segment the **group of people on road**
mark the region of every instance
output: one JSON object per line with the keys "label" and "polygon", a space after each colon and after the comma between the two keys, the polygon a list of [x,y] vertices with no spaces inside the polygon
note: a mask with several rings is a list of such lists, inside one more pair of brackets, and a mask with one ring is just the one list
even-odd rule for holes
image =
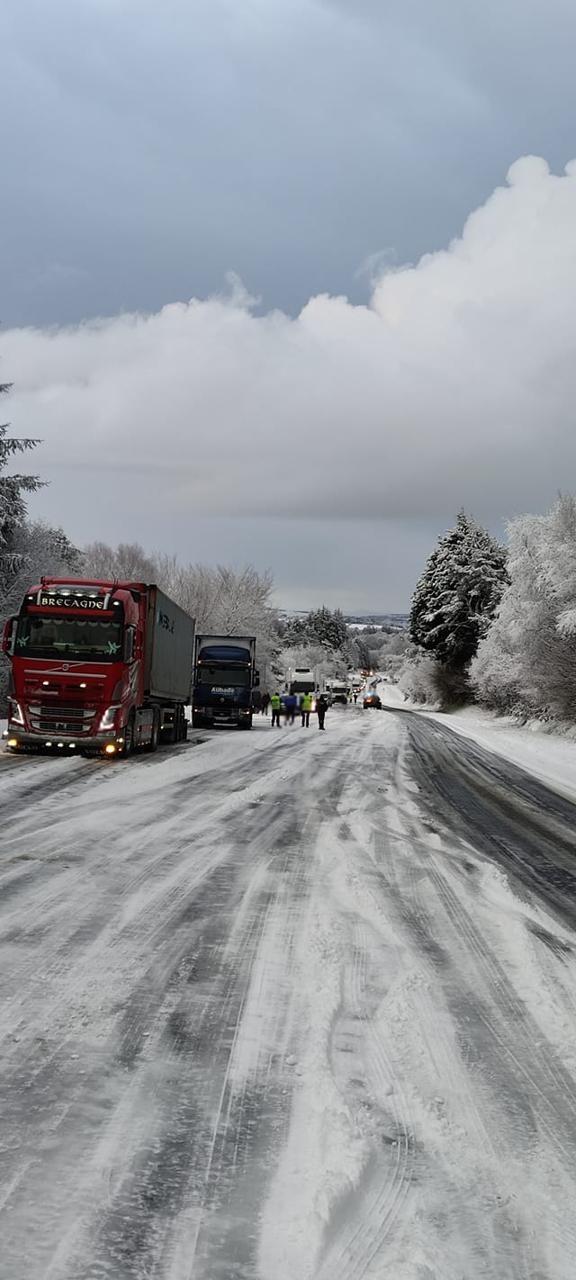
{"label": "group of people on road", "polygon": [[278,691],[273,694],[263,693],[261,697],[261,708],[262,714],[267,714],[269,706],[271,711],[271,727],[281,727],[284,719],[285,724],[294,724],[297,716],[301,717],[301,727],[309,728],[311,713],[316,712],[318,719],[318,726],[321,731],[325,729],[325,719],[328,706],[328,701],[323,693],[317,695],[310,693],[297,694],[287,691],[282,694]]}

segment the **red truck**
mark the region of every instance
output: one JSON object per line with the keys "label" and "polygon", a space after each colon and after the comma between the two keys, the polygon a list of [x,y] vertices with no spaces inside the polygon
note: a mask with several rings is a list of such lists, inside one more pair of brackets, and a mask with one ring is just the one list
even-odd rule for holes
{"label": "red truck", "polygon": [[195,625],[193,619],[154,585],[137,582],[43,578],[27,591],[19,613],[6,623],[2,646],[10,661],[7,744],[12,751],[36,748],[127,757],[137,748],[155,751],[159,741],[176,743],[185,739],[187,730],[185,708],[191,697]]}

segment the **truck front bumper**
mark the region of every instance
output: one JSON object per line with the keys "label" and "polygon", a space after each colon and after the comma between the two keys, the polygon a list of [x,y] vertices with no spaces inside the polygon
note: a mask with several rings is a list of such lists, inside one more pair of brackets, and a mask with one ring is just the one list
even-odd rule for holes
{"label": "truck front bumper", "polygon": [[193,714],[195,719],[203,721],[207,727],[231,726],[240,724],[246,722],[253,714],[251,709],[245,708],[235,708],[231,709],[206,707],[194,707]]}
{"label": "truck front bumper", "polygon": [[116,731],[89,736],[80,735],[76,736],[61,733],[40,735],[29,731],[19,726],[10,726],[2,733],[2,739],[11,750],[23,749],[28,750],[48,751],[113,755],[117,754],[121,751],[124,740]]}

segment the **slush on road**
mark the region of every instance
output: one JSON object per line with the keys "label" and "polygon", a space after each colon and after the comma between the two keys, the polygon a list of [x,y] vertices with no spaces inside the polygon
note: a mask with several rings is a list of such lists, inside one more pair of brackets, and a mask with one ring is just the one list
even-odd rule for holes
{"label": "slush on road", "polygon": [[576,807],[527,773],[426,717],[352,707],[330,710],[325,734],[302,732],[298,723],[273,734],[268,717],[255,717],[253,732],[223,731],[126,764],[76,758],[0,757],[1,809],[2,1178],[0,1216],[2,1280],[394,1280],[536,1278],[567,1280],[576,1274],[576,1021],[574,952]]}

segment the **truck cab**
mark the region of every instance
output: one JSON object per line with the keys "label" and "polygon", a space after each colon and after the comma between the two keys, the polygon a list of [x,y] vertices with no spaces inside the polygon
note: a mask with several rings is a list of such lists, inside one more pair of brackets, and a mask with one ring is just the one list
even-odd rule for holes
{"label": "truck cab", "polygon": [[346,680],[331,679],[330,684],[330,697],[333,705],[338,704],[348,705],[348,685]]}
{"label": "truck cab", "polygon": [[259,685],[259,675],[255,667],[255,637],[198,635],[196,639],[193,690],[193,705],[192,722],[195,727],[233,727],[248,729],[252,728],[254,692]]}

